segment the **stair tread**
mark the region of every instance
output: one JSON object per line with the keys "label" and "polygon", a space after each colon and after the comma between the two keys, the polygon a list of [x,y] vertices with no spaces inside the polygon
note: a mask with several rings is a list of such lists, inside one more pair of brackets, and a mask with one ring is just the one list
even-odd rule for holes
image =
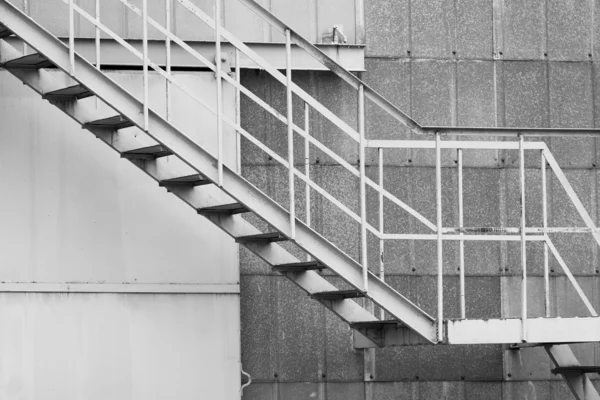
{"label": "stair tread", "polygon": [[141,148],[127,151],[121,153],[121,158],[125,158],[131,160],[150,160],[162,157],[169,156],[173,154],[170,150],[161,145],[154,145],[150,146]]}
{"label": "stair tread", "polygon": [[47,93],[42,96],[43,99],[49,99],[53,98],[62,99],[81,99],[93,96],[95,94],[88,89],[82,85],[75,85]]}
{"label": "stair tread", "polygon": [[12,31],[11,31],[5,26],[0,24],[0,39],[6,38],[7,37],[13,35]]}
{"label": "stair tread", "polygon": [[191,175],[183,176],[159,181],[159,186],[164,187],[170,186],[181,187],[192,187],[210,184],[213,183],[199,174],[193,174]]}
{"label": "stair tread", "polygon": [[279,232],[270,232],[268,233],[264,233],[253,235],[243,236],[236,238],[236,242],[241,243],[268,243],[289,240]]}
{"label": "stair tread", "polygon": [[356,329],[381,329],[385,327],[402,326],[404,325],[401,322],[396,320],[376,320],[372,321],[365,321],[355,322],[350,324],[351,328]]}
{"label": "stair tread", "polygon": [[205,207],[197,209],[198,214],[215,215],[232,215],[244,213],[249,212],[249,209],[243,205],[239,203],[230,203],[226,204],[218,205],[215,206]]}
{"label": "stair tread", "polygon": [[341,290],[320,292],[311,294],[311,298],[318,300],[339,300],[364,297],[364,293],[358,290],[354,289],[348,290]]}
{"label": "stair tread", "polygon": [[14,59],[4,63],[4,69],[31,69],[52,68],[56,66],[44,56],[38,53],[28,55]]}
{"label": "stair tread", "polygon": [[110,117],[101,119],[85,123],[83,126],[84,129],[89,128],[114,129],[115,130],[122,129],[135,126],[130,120],[129,120],[120,115]]}
{"label": "stair tread", "polygon": [[323,264],[315,260],[311,261],[299,262],[294,263],[282,264],[273,266],[273,270],[280,272],[301,272],[311,270],[321,270],[327,268]]}
{"label": "stair tread", "polygon": [[600,366],[567,366],[563,367],[557,367],[553,369],[552,368],[552,373],[557,374],[559,374],[565,372],[570,372],[593,373],[600,373]]}

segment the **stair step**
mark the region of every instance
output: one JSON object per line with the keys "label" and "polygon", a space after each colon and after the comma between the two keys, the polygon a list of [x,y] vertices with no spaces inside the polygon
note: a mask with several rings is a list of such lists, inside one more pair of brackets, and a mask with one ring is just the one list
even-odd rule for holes
{"label": "stair step", "polygon": [[173,154],[171,151],[161,145],[155,145],[147,147],[132,150],[121,153],[121,157],[129,160],[152,160],[163,157],[169,156]]}
{"label": "stair step", "polygon": [[30,69],[53,68],[57,67],[53,63],[44,56],[40,54],[36,53],[28,55],[15,59],[9,61],[4,64],[4,68],[8,70],[13,69]]}
{"label": "stair step", "polygon": [[581,373],[579,374],[588,373],[600,373],[600,366],[567,366],[565,367],[559,367],[552,369],[552,373],[554,374],[575,373]]}
{"label": "stair step", "polygon": [[382,329],[386,327],[400,327],[404,325],[396,320],[377,320],[375,321],[371,321],[355,322],[350,324],[351,328],[359,330],[364,329]]}
{"label": "stair step", "polygon": [[236,243],[269,243],[283,241],[288,240],[287,238],[278,232],[270,232],[266,233],[254,235],[244,236],[236,238]]}
{"label": "stair step", "polygon": [[277,265],[273,267],[274,271],[283,273],[288,272],[302,272],[312,270],[322,270],[326,268],[324,265],[317,261],[305,261],[307,262],[302,262],[283,264]]}
{"label": "stair step", "polygon": [[48,100],[76,100],[85,98],[90,97],[95,94],[82,85],[75,85],[73,86],[51,92],[44,94],[41,98]]}
{"label": "stair step", "polygon": [[364,297],[364,293],[358,290],[353,289],[351,290],[343,290],[314,293],[311,296],[312,299],[319,300],[340,300],[356,298],[360,298]]}
{"label": "stair step", "polygon": [[192,175],[179,177],[160,181],[159,184],[160,187],[192,187],[205,185],[213,183],[199,174],[194,174]]}
{"label": "stair step", "polygon": [[0,25],[0,39],[2,39],[10,36],[13,34],[6,26],[2,25]]}
{"label": "stair step", "polygon": [[239,203],[229,203],[231,204],[226,204],[208,207],[197,209],[198,214],[205,215],[233,215],[237,214],[246,213],[251,211],[243,205]]}
{"label": "stair step", "polygon": [[132,127],[135,125],[132,122],[120,115],[115,116],[106,118],[98,120],[85,123],[83,126],[84,129],[104,129],[117,130]]}

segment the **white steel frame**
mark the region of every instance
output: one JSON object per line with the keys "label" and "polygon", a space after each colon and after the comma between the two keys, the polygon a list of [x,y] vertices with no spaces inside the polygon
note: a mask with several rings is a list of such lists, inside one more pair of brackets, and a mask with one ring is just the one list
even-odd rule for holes
{"label": "white steel frame", "polygon": [[[383,258],[386,240],[437,240],[437,280],[438,295],[436,341],[444,342],[443,255],[443,240],[454,240],[460,243],[460,290],[461,318],[466,320],[465,301],[464,241],[521,241],[522,284],[521,341],[528,341],[526,241],[544,241],[544,254],[545,304],[546,316],[550,316],[550,305],[548,267],[548,252],[552,253],[565,272],[592,316],[597,314],[548,236],[549,233],[590,232],[600,245],[600,233],[544,142],[525,142],[525,136],[550,136],[561,135],[580,136],[599,135],[600,131],[587,129],[455,128],[423,127],[394,106],[354,75],[344,69],[253,0],[239,0],[283,33],[286,39],[286,75],[274,68],[222,26],[220,2],[216,1],[214,18],[210,17],[189,0],[165,0],[166,28],[147,15],[147,0],[143,0],[141,10],[128,0],[119,0],[131,11],[143,19],[143,48],[140,52],[100,22],[99,4],[96,0],[95,16],[90,15],[72,0],[62,0],[69,8],[69,43],[68,48],[69,72],[72,77],[77,77],[73,20],[76,13],[95,26],[96,36],[96,69],[101,69],[100,36],[102,32],[117,41],[143,62],[143,77],[142,122],[140,126],[146,133],[161,127],[153,127],[148,95],[148,76],[150,67],[167,81],[167,121],[171,119],[170,91],[173,84],[217,117],[217,175],[213,180],[223,188],[225,168],[241,173],[240,157],[241,138],[246,139],[288,170],[289,205],[287,227],[279,230],[290,239],[295,239],[302,245],[296,233],[301,221],[296,217],[295,178],[305,183],[306,209],[305,227],[311,230],[311,189],[336,206],[360,226],[360,259],[358,263],[362,271],[361,290],[369,294],[372,282],[383,282],[385,278],[385,265]],[[525,221],[526,210],[524,200],[521,205],[521,222],[519,228],[463,227],[463,151],[472,149],[519,150],[519,167],[521,199],[525,200],[524,152],[535,149],[541,152],[543,197],[543,227],[527,227]],[[436,189],[436,223],[431,221],[385,189],[383,182],[385,149],[429,148],[435,151]],[[357,130],[350,126],[292,81],[292,44],[300,47],[357,90]],[[359,212],[355,212],[311,179],[309,150],[312,145],[338,163],[360,181]],[[285,159],[244,129],[241,125],[240,102],[242,93],[287,126],[288,155]],[[170,55],[172,42],[178,45],[215,73],[217,81],[217,108],[183,85],[173,76]],[[173,1],[177,2],[215,31],[215,63],[210,62],[171,32],[170,19]],[[286,116],[280,113],[241,84],[239,64],[240,53],[244,54],[279,82],[286,87]],[[546,162],[554,173],[585,222],[586,227],[569,227],[559,228],[547,226]],[[367,140],[365,130],[365,100],[370,101],[416,133],[435,135],[435,140]],[[442,149],[455,149],[458,153],[459,201],[459,227],[444,227],[442,223]],[[327,119],[356,143],[359,151],[358,169],[310,134],[310,122],[314,112]],[[431,234],[408,234],[386,233],[384,229],[384,198],[430,228]],[[164,34],[167,63],[165,70],[150,60],[148,54],[148,25]],[[236,166],[227,166],[223,159],[223,122],[235,130],[238,155]],[[228,41],[235,49],[236,68],[234,78],[222,72],[221,40]],[[367,239],[370,234],[378,239],[380,258],[378,277],[370,273],[368,268]],[[367,222],[366,197],[368,187],[376,192],[379,200],[379,224],[378,229]],[[518,137],[518,141],[504,142],[442,140],[443,135],[485,135]],[[223,114],[223,81],[232,85],[236,92],[236,114],[233,120]],[[366,176],[366,151],[369,147],[377,149],[379,162],[379,178],[377,183]],[[304,139],[305,158],[303,171],[295,167],[294,159],[294,133]],[[304,130],[293,122],[293,95],[301,99],[304,107]]]}

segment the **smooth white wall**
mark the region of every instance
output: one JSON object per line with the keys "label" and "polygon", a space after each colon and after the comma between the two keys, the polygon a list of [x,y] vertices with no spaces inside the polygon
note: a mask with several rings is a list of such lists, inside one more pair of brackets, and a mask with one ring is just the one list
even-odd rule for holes
{"label": "smooth white wall", "polygon": [[[131,164],[6,72],[0,71],[0,199],[0,282],[24,283],[32,291],[46,283],[143,284],[193,284],[201,288],[205,283],[235,287],[239,281],[237,247],[231,239]],[[239,294],[3,293],[0,283],[0,399],[190,399],[195,398],[230,399],[239,397]],[[173,96],[173,117],[178,127],[209,148],[215,148],[215,117],[175,89]],[[178,79],[207,100],[214,101],[214,73],[178,73]],[[136,94],[142,90],[140,72],[109,73],[115,80]],[[153,75],[151,79],[151,107],[164,113],[164,81]],[[231,116],[235,113],[232,91],[225,91],[225,110]],[[233,133],[227,130],[226,148],[232,149]],[[228,162],[235,162],[235,152],[228,151]]]}

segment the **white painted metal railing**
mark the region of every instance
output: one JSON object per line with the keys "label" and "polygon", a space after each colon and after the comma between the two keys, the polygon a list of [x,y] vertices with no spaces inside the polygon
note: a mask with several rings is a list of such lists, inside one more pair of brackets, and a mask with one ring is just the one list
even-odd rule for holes
{"label": "white painted metal railing", "polygon": [[[521,335],[523,341],[527,341],[527,277],[526,243],[536,241],[544,243],[544,308],[546,317],[551,317],[548,254],[548,249],[557,261],[584,304],[591,316],[599,316],[548,235],[552,233],[592,233],[596,241],[600,246],[600,232],[589,215],[558,164],[544,142],[527,142],[521,134],[517,142],[459,141],[441,141],[438,133],[435,142],[411,140],[374,140],[368,142],[368,147],[378,149],[380,166],[380,185],[384,187],[381,178],[383,174],[382,162],[384,149],[404,149],[411,148],[434,149],[436,153],[436,200],[438,228],[436,234],[403,234],[385,233],[382,227],[384,210],[381,201],[379,206],[380,220],[380,252],[382,256],[385,252],[385,240],[436,240],[438,244],[437,250],[438,262],[438,317],[439,329],[442,329],[443,315],[443,261],[442,242],[446,240],[459,241],[460,273],[460,312],[462,320],[467,318],[465,307],[465,282],[464,241],[519,241],[522,273],[521,288]],[[463,172],[463,153],[465,149],[475,149],[518,150],[519,154],[520,227],[464,227]],[[585,227],[548,227],[547,198],[547,165],[553,172],[587,226]],[[441,158],[441,149],[457,149],[458,201],[459,227],[442,227]],[[527,227],[525,197],[526,190],[525,169],[525,150],[537,150],[541,153],[542,209],[542,227]],[[383,257],[380,259],[380,278],[383,279],[385,272]]]}
{"label": "white painted metal railing", "polygon": [[[74,17],[76,13],[95,26],[96,67],[101,68],[100,34],[104,33],[123,46],[143,63],[143,101],[144,127],[146,131],[153,129],[148,123],[149,101],[149,68],[153,69],[166,80],[167,105],[166,112],[167,121],[171,119],[171,84],[176,87],[217,117],[217,138],[218,184],[223,185],[223,129],[225,124],[236,131],[237,164],[234,169],[241,174],[240,153],[242,136],[288,170],[289,210],[289,230],[283,233],[294,240],[297,220],[295,194],[295,179],[305,183],[306,224],[311,227],[311,190],[333,204],[360,226],[360,262],[363,273],[363,291],[368,292],[369,279],[378,279],[368,270],[367,239],[371,234],[379,240],[379,279],[385,280],[385,240],[437,240],[438,340],[443,341],[444,300],[443,295],[443,241],[460,241],[460,318],[467,318],[465,307],[465,280],[464,241],[521,241],[522,285],[522,339],[527,340],[527,292],[526,243],[531,240],[544,242],[545,315],[550,317],[548,250],[555,257],[592,315],[597,314],[548,236],[549,233],[590,232],[600,245],[600,232],[579,200],[544,142],[526,142],[524,136],[555,135],[599,135],[598,130],[474,128],[450,128],[422,127],[355,76],[340,66],[253,0],[240,0],[285,35],[286,67],[285,75],[273,67],[221,25],[221,3],[216,1],[212,18],[188,0],[165,0],[166,23],[164,27],[148,15],[148,0],[143,0],[141,9],[128,0],[118,0],[143,20],[143,42],[142,53],[101,22],[99,0],[95,4],[95,16],[90,15],[72,0],[62,0],[69,8],[69,44],[71,75],[76,76],[75,64]],[[518,150],[520,161],[521,222],[518,228],[464,227],[463,180],[463,150],[488,149]],[[431,149],[435,151],[436,193],[436,223],[431,221],[384,188],[384,150],[399,148]],[[314,57],[357,91],[357,127],[354,129],[293,82],[292,47],[294,43]],[[329,156],[359,181],[359,212],[354,212],[311,178],[310,145]],[[242,127],[240,110],[242,94],[287,126],[287,159],[281,156]],[[217,82],[216,107],[178,81],[172,72],[171,47],[173,42],[215,73]],[[215,63],[211,62],[171,32],[171,18],[173,2],[177,2],[215,31]],[[546,162],[557,177],[587,225],[583,228],[550,228],[547,223]],[[435,134],[435,141],[368,140],[365,128],[365,100],[370,101],[416,133]],[[241,84],[240,53],[245,55],[286,88],[286,114],[285,116]],[[543,226],[538,228],[526,226],[524,153],[527,149],[541,151],[543,199]],[[444,227],[442,211],[442,149],[455,149],[458,155],[459,227]],[[358,166],[352,165],[341,156],[310,134],[310,123],[315,113],[332,123],[357,145],[359,152]],[[430,229],[430,234],[386,233],[384,227],[384,200],[389,201]],[[165,36],[166,65],[164,69],[148,58],[148,29],[149,25]],[[445,134],[460,135],[501,135],[519,137],[515,142],[462,141],[442,140]],[[233,121],[223,111],[223,82],[234,86],[236,97],[236,112]],[[379,225],[377,229],[367,221],[367,189],[377,192],[379,207]],[[235,73],[233,77],[223,72],[222,41],[228,41],[235,49]],[[377,148],[379,167],[378,183],[366,176],[366,152],[367,148]],[[304,170],[295,167],[294,152],[294,134],[304,139]],[[300,128],[293,120],[293,96],[301,99],[304,112],[304,128]]]}

